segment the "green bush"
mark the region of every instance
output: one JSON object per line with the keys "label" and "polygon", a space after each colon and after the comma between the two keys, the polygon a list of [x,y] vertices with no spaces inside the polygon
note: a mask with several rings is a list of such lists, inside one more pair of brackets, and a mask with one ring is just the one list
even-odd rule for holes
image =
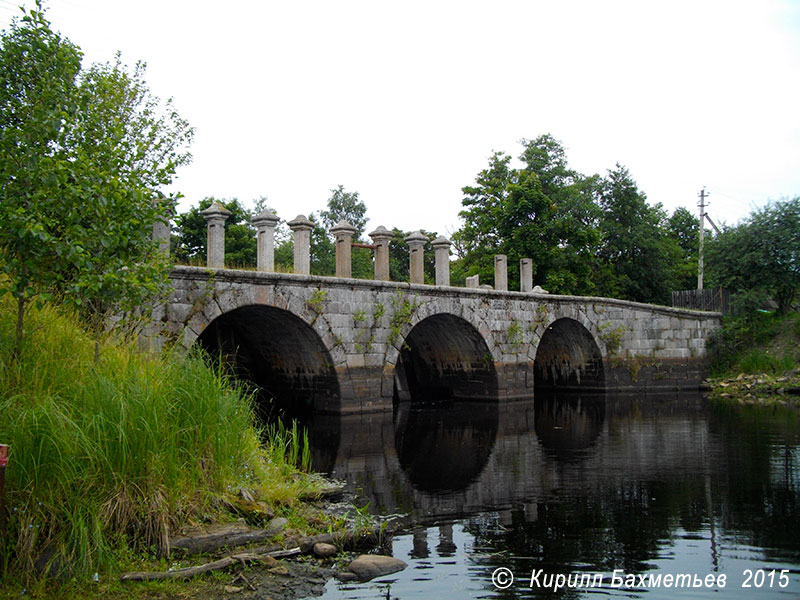
{"label": "green bush", "polygon": [[716,376],[725,374],[735,370],[747,373],[766,372],[779,373],[793,368],[796,358],[788,354],[780,357],[768,354],[763,347],[767,344],[786,328],[797,333],[799,320],[796,314],[785,315],[756,311],[752,311],[739,316],[725,318],[722,327],[709,340],[707,348],[711,363],[711,373]]}

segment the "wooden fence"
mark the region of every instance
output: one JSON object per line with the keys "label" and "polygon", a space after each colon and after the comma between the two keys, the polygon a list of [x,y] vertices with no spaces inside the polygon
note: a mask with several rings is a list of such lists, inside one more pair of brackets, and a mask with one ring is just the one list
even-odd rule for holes
{"label": "wooden fence", "polygon": [[672,292],[672,303],[674,307],[681,308],[698,310],[720,312],[725,315],[729,315],[731,311],[730,302],[730,291],[723,288],[711,288],[700,290],[685,290]]}

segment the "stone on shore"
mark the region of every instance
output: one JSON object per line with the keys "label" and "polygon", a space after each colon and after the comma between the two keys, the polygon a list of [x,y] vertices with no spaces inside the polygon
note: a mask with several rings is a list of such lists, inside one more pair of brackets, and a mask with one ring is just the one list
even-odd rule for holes
{"label": "stone on shore", "polygon": [[337,549],[335,545],[321,542],[317,542],[313,547],[313,553],[318,557],[323,558],[327,558],[333,556],[337,553]]}
{"label": "stone on shore", "polygon": [[350,563],[348,567],[348,571],[352,572],[360,581],[364,582],[381,576],[386,575],[400,571],[406,568],[407,564],[403,561],[394,557],[379,555],[361,555]]}

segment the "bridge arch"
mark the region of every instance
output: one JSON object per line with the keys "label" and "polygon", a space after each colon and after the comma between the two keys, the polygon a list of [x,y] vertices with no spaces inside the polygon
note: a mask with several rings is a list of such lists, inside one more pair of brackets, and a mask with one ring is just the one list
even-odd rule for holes
{"label": "bridge arch", "polygon": [[390,366],[395,400],[439,401],[448,399],[487,398],[497,397],[498,379],[494,357],[483,333],[472,323],[463,316],[447,312],[434,312],[429,310],[419,311],[408,327],[404,337],[392,347],[394,352],[387,352],[387,365]]}
{"label": "bridge arch", "polygon": [[541,333],[539,342],[536,349],[534,363],[534,391],[552,389],[601,390],[605,388],[605,377],[602,352],[589,328],[579,320],[571,316],[557,318],[549,323]]}
{"label": "bridge arch", "polygon": [[281,409],[290,414],[300,414],[312,411],[337,412],[341,395],[338,379],[329,353],[319,336],[310,325],[290,311],[267,305],[255,304],[240,307],[224,313],[213,320],[197,338],[197,343],[212,357],[218,357],[231,367],[239,378],[256,383],[265,399],[274,398]]}

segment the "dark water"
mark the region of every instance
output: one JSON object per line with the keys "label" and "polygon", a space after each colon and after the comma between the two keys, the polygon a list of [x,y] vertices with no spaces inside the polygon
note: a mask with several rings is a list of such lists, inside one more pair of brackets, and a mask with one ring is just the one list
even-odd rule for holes
{"label": "dark water", "polygon": [[393,414],[317,419],[310,429],[316,467],[350,483],[376,514],[410,513],[419,524],[412,533],[395,536],[388,551],[410,564],[405,571],[362,585],[329,582],[324,598],[637,598],[800,598],[800,416],[793,413],[739,408],[711,408],[699,395],[641,396],[590,396],[552,397],[512,404],[449,404],[419,408],[401,404]]}

